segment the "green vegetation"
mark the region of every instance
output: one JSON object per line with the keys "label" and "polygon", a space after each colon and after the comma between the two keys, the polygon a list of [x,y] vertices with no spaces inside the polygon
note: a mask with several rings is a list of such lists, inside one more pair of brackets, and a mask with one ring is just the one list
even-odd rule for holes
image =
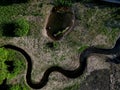
{"label": "green vegetation", "polygon": [[25,67],[25,64],[23,59],[21,55],[21,54],[18,53],[18,52],[11,50],[7,50],[3,48],[0,48],[0,74],[1,72],[0,79],[0,83],[2,83],[2,81],[6,78],[9,80],[14,78],[15,77],[23,71]]}
{"label": "green vegetation", "polygon": [[52,5],[59,6],[72,6],[72,1],[70,0],[54,0],[54,4]]}
{"label": "green vegetation", "polygon": [[[18,5],[14,4],[15,5],[8,6],[2,7],[4,6],[0,6],[0,38],[2,36],[3,32],[3,28],[4,24],[8,23],[13,22],[14,19],[13,16],[17,17],[18,15],[23,14],[25,14],[25,10],[27,8],[27,4],[22,4]],[[24,12],[24,13],[23,13],[23,12]]]}
{"label": "green vegetation", "polygon": [[26,36],[28,34],[29,30],[29,26],[28,22],[24,19],[19,19],[15,21],[15,27],[16,27],[14,32],[15,34],[15,36]]}
{"label": "green vegetation", "polygon": [[74,84],[70,86],[64,88],[63,90],[79,90],[80,86],[80,85],[76,83],[77,84]]}
{"label": "green vegetation", "polygon": [[17,37],[26,36],[28,34],[29,30],[29,24],[28,23],[25,19],[21,18],[23,19],[18,19],[14,21],[7,23],[6,22],[3,26],[3,36]]}
{"label": "green vegetation", "polygon": [[59,46],[59,42],[49,42],[45,44],[48,45],[46,46],[50,48],[57,49]]}
{"label": "green vegetation", "polygon": [[[14,84],[16,85],[12,85],[10,86],[10,90],[30,90],[30,89],[27,85],[23,84],[25,85],[18,84]],[[23,81],[23,83],[24,83],[24,82]]]}
{"label": "green vegetation", "polygon": [[[120,27],[119,22],[120,15],[118,13],[119,7],[118,9],[115,7],[110,7],[112,8],[105,6],[107,7],[102,8],[102,9],[96,6],[93,6],[93,8],[89,8],[85,9],[83,5],[81,8],[82,10],[83,8],[83,12],[79,12],[82,13],[77,15],[77,20],[78,18],[81,22],[80,24],[86,28],[91,36],[95,36],[93,35],[100,33],[98,34],[102,34],[108,36],[108,38],[112,40],[112,41],[115,40],[115,37],[119,31]],[[111,33],[115,32],[117,33],[114,33],[114,35]],[[114,37],[111,37],[112,34]]]}
{"label": "green vegetation", "polygon": [[[95,42],[90,42],[98,35],[104,35],[111,41],[106,43],[112,46],[116,39],[120,31],[120,23],[119,25],[120,19],[120,14],[117,14],[120,12],[120,8],[118,7],[114,7],[102,5],[92,4],[91,1],[93,2],[93,0],[74,0],[75,1],[79,3],[72,3],[73,0],[60,0],[54,0],[54,5],[57,6],[72,6],[72,4],[75,8],[76,19],[76,24],[74,30],[61,41],[60,42],[60,43],[56,42],[52,43],[48,43],[47,45],[43,45],[48,41],[42,37],[41,33],[40,33],[43,28],[44,19],[45,19],[47,15],[45,12],[51,9],[50,8],[49,0],[40,0],[42,1],[37,0],[33,0],[31,4],[29,3],[19,3],[21,4],[12,3],[11,5],[3,6],[1,5],[1,1],[9,1],[7,0],[1,0],[0,3],[0,36],[2,39],[2,36],[6,36],[6,32],[7,32],[7,36],[11,36],[12,34],[12,37],[17,36],[27,35],[29,26],[31,27],[30,35],[32,36],[29,40],[29,41],[34,42],[34,40],[39,41],[39,45],[37,53],[38,52],[42,53],[40,57],[40,58],[44,58],[44,56],[48,56],[49,61],[45,60],[46,65],[50,64],[50,62],[53,62],[53,65],[58,65],[59,67],[61,62],[62,66],[67,67],[64,62],[70,62],[68,61],[69,57],[71,58],[77,54],[81,52],[88,47],[86,45],[90,46]],[[0,83],[6,78],[10,81],[13,79],[24,70],[25,70],[25,64],[26,64],[21,57],[22,57],[19,53],[12,50],[7,50],[3,48],[0,48]],[[18,25],[22,26],[22,31],[18,27],[17,29],[18,31],[11,33],[11,31],[4,31],[6,30],[5,28],[3,32],[3,26],[6,25],[9,27],[14,29],[15,24],[13,21],[17,20],[18,19]],[[20,84],[16,84],[11,86],[11,90],[28,90],[27,86],[23,85],[26,83],[20,82]],[[68,87],[62,85],[67,88],[59,90],[78,90],[80,88],[79,87],[76,83],[75,85],[73,79],[72,81],[72,85]],[[11,40],[17,44],[19,42],[22,46],[26,39],[22,39],[17,42],[15,39],[10,38],[10,40]],[[25,47],[30,46],[34,48],[35,46],[36,45],[32,46],[31,43],[27,43]],[[2,43],[8,42],[9,44],[9,38],[5,39]],[[23,20],[24,18],[28,18],[30,23],[29,23],[25,20]],[[57,35],[59,35],[63,33],[62,31],[57,33]],[[54,48],[49,50],[50,49],[46,48],[46,47]],[[12,65],[13,67],[14,68],[10,69],[9,69]],[[39,68],[43,68],[41,65],[39,66]],[[41,62],[39,63],[44,65],[45,64]],[[21,22],[25,23],[23,26]],[[33,53],[33,49],[31,49],[32,54]],[[17,80],[21,79],[19,76]],[[59,89],[60,88],[54,87],[54,88],[58,88],[56,89],[55,90]],[[13,0],[16,1],[16,2],[21,0]],[[43,55],[44,52],[47,55]],[[8,62],[12,64],[10,66]],[[91,2],[89,3],[91,4],[87,3],[87,2]],[[25,31],[23,31],[23,27]],[[43,71],[41,70],[41,72],[45,72]],[[32,76],[35,77],[36,75]],[[21,20],[22,17],[23,19]],[[43,48],[42,47],[46,46]]]}
{"label": "green vegetation", "polygon": [[7,71],[6,68],[7,68],[6,64],[5,66],[4,63],[8,56],[8,51],[3,48],[0,48],[0,85],[5,78],[6,78],[7,74],[6,75]]}
{"label": "green vegetation", "polygon": [[19,53],[15,51],[9,49],[8,52],[9,52],[7,60],[7,61],[11,62],[9,61],[13,61],[13,65],[14,67],[12,72],[10,73],[9,73],[7,77],[10,79],[14,78],[16,76],[20,73],[25,69],[25,65],[26,65],[22,55]]}
{"label": "green vegetation", "polygon": [[83,52],[85,49],[89,47],[90,46],[82,45],[78,50],[79,53]]}

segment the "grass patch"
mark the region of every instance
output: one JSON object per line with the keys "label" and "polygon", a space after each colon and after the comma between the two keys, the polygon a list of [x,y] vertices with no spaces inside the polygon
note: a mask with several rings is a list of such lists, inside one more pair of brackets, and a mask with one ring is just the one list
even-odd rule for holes
{"label": "grass patch", "polygon": [[20,84],[10,85],[10,89],[8,90],[30,90],[30,88],[24,83],[26,82],[20,81],[23,83]]}
{"label": "grass patch", "polygon": [[4,63],[8,56],[8,51],[3,48],[0,48],[0,75],[1,73],[0,78],[0,85],[4,79],[5,79],[7,75],[6,76],[7,70],[6,69],[7,67]]}
{"label": "grass patch", "polygon": [[14,78],[15,77],[22,72],[25,68],[26,64],[22,55],[19,53],[15,51],[9,49],[8,52],[9,52],[8,56],[7,61],[13,61],[14,68],[12,72],[8,74],[7,78],[8,77],[10,79]]}
{"label": "grass patch", "polygon": [[[93,36],[96,34],[102,34],[108,36],[108,38],[111,38],[112,35],[112,39],[115,40],[115,37],[113,37],[118,35],[116,34],[119,33],[120,25],[120,17],[119,10],[120,8],[118,7],[105,7],[105,6],[102,8],[99,7],[99,4],[98,6],[88,7],[87,8],[83,6],[81,6],[81,9],[83,9],[83,11],[79,11],[80,13],[76,15],[78,17],[76,18],[80,20],[80,24],[85,27],[86,31],[87,29],[89,33],[92,37]],[[114,32],[115,32],[117,33],[113,33]]]}
{"label": "grass patch", "polygon": [[3,36],[10,37],[19,37],[26,36],[28,34],[29,30],[29,24],[26,19],[22,18],[20,18],[18,19],[8,23],[5,23],[2,28],[3,28],[2,33]]}
{"label": "grass patch", "polygon": [[[1,73],[0,78],[0,83],[2,83],[2,81],[6,78],[9,80],[13,79],[15,77],[19,74],[25,69],[25,65],[23,56],[17,52],[9,49],[10,50],[3,49],[5,48],[0,48],[0,55],[1,53],[0,58],[0,63],[1,61],[0,65],[1,63],[0,68],[1,68],[0,73]],[[11,69],[9,71],[9,68],[13,68]]]}
{"label": "grass patch", "polygon": [[15,36],[19,36],[18,37],[22,36],[26,36],[28,34],[29,30],[29,25],[27,21],[28,20],[22,19],[17,19],[15,22],[15,31],[14,29]]}
{"label": "grass patch", "polygon": [[78,50],[79,53],[84,51],[85,49],[89,47],[90,46],[84,45],[82,45]]}
{"label": "grass patch", "polygon": [[16,17],[19,15],[24,14],[26,10],[27,13],[26,9],[28,4],[23,4],[19,5],[15,4],[14,5],[8,6],[2,7],[4,6],[0,6],[0,38],[2,35],[3,30],[2,32],[3,23],[4,24],[10,22],[12,22],[15,18]]}

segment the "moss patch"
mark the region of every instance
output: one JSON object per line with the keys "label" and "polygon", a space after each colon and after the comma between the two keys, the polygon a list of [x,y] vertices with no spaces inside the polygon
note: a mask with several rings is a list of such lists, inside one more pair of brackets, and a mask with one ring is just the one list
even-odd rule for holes
{"label": "moss patch", "polygon": [[0,65],[1,63],[0,68],[1,68],[0,73],[3,75],[0,75],[0,82],[1,84],[3,79],[4,80],[6,78],[9,80],[13,79],[15,77],[22,72],[23,72],[23,71],[25,68],[25,62],[23,56],[21,56],[21,54],[15,51],[8,49],[10,50],[3,49],[5,48],[0,48],[0,53],[1,51],[0,55],[1,53],[0,58],[0,63],[1,61]]}

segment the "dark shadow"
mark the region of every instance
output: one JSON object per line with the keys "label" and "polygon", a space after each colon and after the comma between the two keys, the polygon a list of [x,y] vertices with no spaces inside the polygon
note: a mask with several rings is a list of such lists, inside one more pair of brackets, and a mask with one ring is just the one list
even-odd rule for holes
{"label": "dark shadow", "polygon": [[31,0],[0,0],[0,5],[3,6],[14,4],[15,4],[25,3]]}
{"label": "dark shadow", "polygon": [[14,67],[14,62],[12,61],[5,61],[5,64],[7,65],[7,69],[11,74],[14,70],[15,66]]}
{"label": "dark shadow", "polygon": [[120,15],[120,9],[117,10],[113,13],[115,13],[119,15]]}
{"label": "dark shadow", "polygon": [[46,47],[53,49],[54,47],[54,43],[52,42],[47,42],[46,45]]}
{"label": "dark shadow", "polygon": [[54,42],[50,41],[50,42],[45,43],[45,47],[51,50],[57,50],[58,48],[58,44]]}
{"label": "dark shadow", "polygon": [[9,85],[6,84],[7,80],[8,79],[4,79],[2,84],[0,86],[0,90],[9,90],[10,89]]}
{"label": "dark shadow", "polygon": [[7,24],[3,24],[2,27],[3,31],[2,35],[5,36],[10,37],[14,37],[15,35],[14,30],[15,32],[16,27],[14,23],[5,23]]}

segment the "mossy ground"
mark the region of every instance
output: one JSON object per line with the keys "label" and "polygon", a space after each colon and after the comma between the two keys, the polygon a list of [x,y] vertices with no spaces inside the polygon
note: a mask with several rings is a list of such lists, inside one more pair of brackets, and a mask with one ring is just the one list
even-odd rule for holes
{"label": "mossy ground", "polygon": [[[72,32],[67,35],[63,40],[56,42],[54,42],[54,48],[52,48],[46,47],[46,43],[50,42],[48,38],[47,38],[42,35],[42,31],[45,25],[44,25],[46,18],[48,14],[51,9],[52,5],[51,5],[49,0],[34,0],[29,3],[14,4],[5,6],[0,6],[0,38],[0,43],[1,45],[9,43],[12,44],[16,45],[24,49],[32,57],[33,61],[33,68],[32,79],[39,82],[40,78],[42,78],[42,76],[45,70],[51,66],[56,65],[62,66],[63,67],[67,69],[74,69],[78,67],[79,63],[78,54],[86,48],[86,46],[90,46],[94,45],[102,47],[112,47],[118,37],[120,33],[120,17],[119,10],[120,12],[120,7],[114,7],[103,5],[99,5],[91,3],[86,3],[87,1],[83,3],[84,2],[79,2],[73,3],[73,6],[75,10],[76,21],[75,22],[75,26]],[[30,25],[30,31],[28,36],[22,37],[15,37],[11,38],[2,36],[2,25],[7,22],[8,22],[13,20],[17,18],[25,18],[29,21]],[[72,80],[65,77],[60,74],[56,73],[54,73],[50,75],[50,79],[47,85],[42,89],[45,90],[68,90],[66,89],[73,90],[77,90],[78,87],[81,82],[86,78],[84,78],[85,74],[80,78],[79,78]],[[9,57],[12,58],[8,60],[12,60],[16,58],[17,63],[16,64],[19,68],[19,64],[21,60],[22,59],[18,60],[20,55],[16,55],[13,57]],[[16,76],[16,80],[17,78],[18,82],[21,78],[22,73],[21,74]],[[13,83],[14,80],[10,80],[9,82]],[[25,83],[20,82],[20,85],[23,85]],[[99,36],[106,37],[104,38],[100,38]],[[25,67],[21,67],[24,68],[25,71]]]}
{"label": "mossy ground", "polygon": [[[0,79],[0,85],[4,79],[7,78],[8,82],[7,82],[8,84],[10,80],[11,81],[15,80],[16,76],[18,76],[20,74],[24,72],[24,68],[26,67],[25,60],[24,58],[20,53],[13,50],[9,49],[0,48],[0,53],[1,51],[0,58],[0,64],[1,62],[0,69],[1,67],[0,74],[1,72]],[[15,81],[14,83],[16,83]]]}

